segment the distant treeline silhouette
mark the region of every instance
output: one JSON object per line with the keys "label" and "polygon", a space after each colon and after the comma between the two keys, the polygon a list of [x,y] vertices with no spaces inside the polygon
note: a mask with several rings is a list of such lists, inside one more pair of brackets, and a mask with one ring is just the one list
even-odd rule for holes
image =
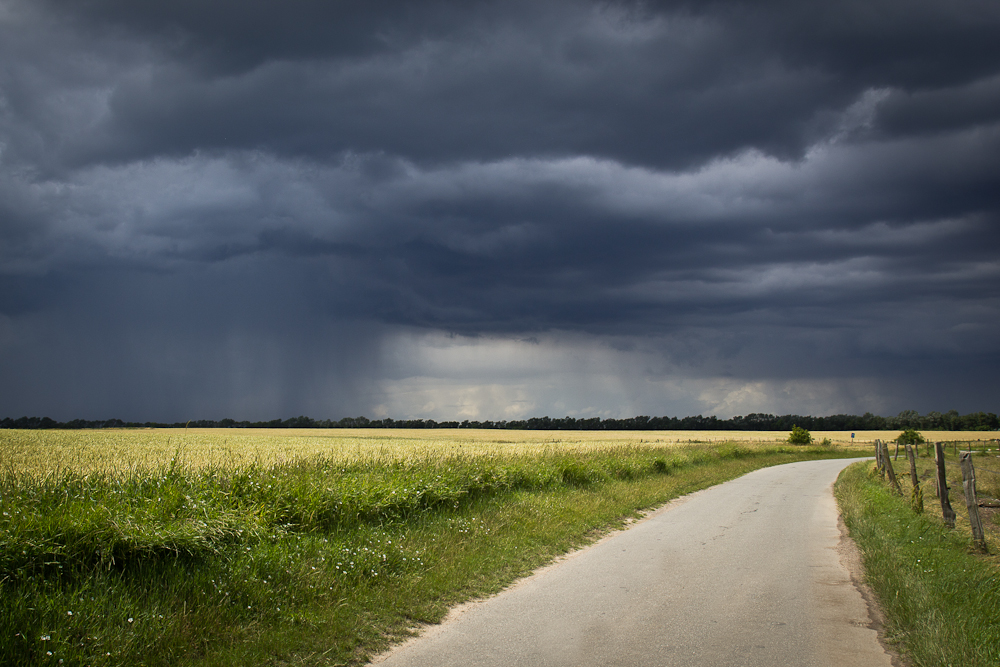
{"label": "distant treeline silhouette", "polygon": [[829,416],[777,415],[754,413],[722,420],[715,416],[661,417],[639,416],[621,419],[536,417],[524,420],[480,421],[436,421],[428,419],[397,420],[389,418],[371,420],[364,417],[318,420],[303,416],[254,422],[229,419],[168,423],[146,422],[126,422],[119,419],[101,420],[87,420],[77,419],[66,422],[58,422],[47,417],[6,418],[0,421],[0,428],[13,429],[172,428],[395,428],[399,429],[452,428],[531,430],[718,430],[775,431],[789,430],[795,425],[811,430],[825,431],[918,429],[925,430],[977,430],[986,431],[1000,429],[1000,419],[996,414],[979,412],[962,415],[953,410],[945,413],[933,412],[922,415],[911,409],[890,418],[867,413],[861,416],[840,414]]}

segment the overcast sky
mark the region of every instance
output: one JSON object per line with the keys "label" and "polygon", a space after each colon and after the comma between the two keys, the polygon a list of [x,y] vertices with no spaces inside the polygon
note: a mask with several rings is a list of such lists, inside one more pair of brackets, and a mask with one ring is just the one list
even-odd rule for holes
{"label": "overcast sky", "polygon": [[483,420],[549,416],[798,414],[1000,411],[1000,4],[994,0],[754,0],[726,2],[343,2],[335,0],[0,0],[0,416],[148,420],[380,417]]}

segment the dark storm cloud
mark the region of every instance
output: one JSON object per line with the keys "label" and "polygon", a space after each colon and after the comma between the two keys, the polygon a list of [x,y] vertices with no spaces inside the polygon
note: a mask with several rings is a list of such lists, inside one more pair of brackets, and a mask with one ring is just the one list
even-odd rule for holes
{"label": "dark storm cloud", "polygon": [[[868,88],[913,90],[975,82],[1000,66],[993,44],[1000,17],[991,7],[961,2],[942,10],[939,5],[845,4],[816,11],[799,3],[709,4],[699,7],[591,6],[580,3],[545,3],[545,9],[523,5],[431,3],[417,12],[408,4],[365,3],[362,10],[345,10],[336,3],[305,3],[295,12],[270,3],[180,3],[176,6],[96,2],[82,19],[99,32],[135,28],[160,48],[142,71],[117,79],[107,102],[110,111],[91,136],[65,148],[69,160],[131,159],[154,151],[181,155],[196,149],[261,148],[279,153],[323,158],[344,151],[382,151],[416,160],[491,160],[513,155],[598,155],[633,163],[679,167],[752,146],[783,157],[797,157],[835,122],[839,112]],[[215,67],[219,59],[234,60],[230,67]]]}
{"label": "dark storm cloud", "polygon": [[[0,4],[0,363],[6,382],[0,403],[9,413],[51,411],[54,418],[93,417],[104,409],[127,418],[270,417],[289,412],[328,416],[378,409],[441,418],[457,405],[480,417],[514,403],[526,410],[681,412],[892,409],[992,409],[1000,393],[969,375],[1000,367],[995,331],[1000,322],[1000,46],[1000,7],[991,2],[438,3],[88,2],[7,2]],[[543,349],[553,377],[591,355],[593,393],[557,401],[582,381],[551,385],[515,360]],[[474,399],[460,397],[470,355],[494,359],[480,368]],[[534,389],[483,390],[492,383],[512,387],[511,363]],[[663,393],[621,389],[640,378]]]}
{"label": "dark storm cloud", "polygon": [[[135,26],[159,48],[144,63],[118,72],[105,101],[108,113],[84,136],[70,138],[58,148],[63,160],[74,162],[135,159],[151,153],[184,154],[196,149],[261,148],[281,154],[323,158],[342,151],[385,152],[418,161],[491,160],[514,155],[600,155],[629,162],[678,167],[751,146],[786,155],[800,154],[813,133],[825,125],[823,113],[838,110],[856,91],[807,66],[784,62],[755,37],[716,17],[687,13],[664,15],[638,7],[607,7],[559,2],[545,8],[430,5],[417,22],[408,20],[413,10],[377,6],[358,17],[340,12],[335,3],[307,3],[302,12],[289,13],[270,3],[231,7],[199,3],[164,9],[98,4],[98,12],[80,18],[95,34],[111,34]],[[219,53],[238,58],[240,67],[214,67]],[[303,33],[300,42],[287,38],[297,30]]]}

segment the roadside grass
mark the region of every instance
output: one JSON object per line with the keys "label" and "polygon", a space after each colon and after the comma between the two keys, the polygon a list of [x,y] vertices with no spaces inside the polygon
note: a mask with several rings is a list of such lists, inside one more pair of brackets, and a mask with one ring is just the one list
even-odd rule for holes
{"label": "roadside grass", "polygon": [[438,457],[345,459],[317,456],[285,463],[185,466],[179,458],[157,468],[135,466],[87,474],[63,468],[40,475],[0,470],[0,665],[246,665],[251,664],[360,665],[421,624],[439,622],[452,605],[497,591],[555,557],[672,498],[778,462],[853,455],[843,450],[819,447],[717,445],[685,448],[633,444],[564,452],[555,447],[516,455],[445,453]]}
{"label": "roadside grass", "polygon": [[[944,526],[931,479],[922,480],[926,511],[919,515],[911,508],[908,464],[902,466],[903,456],[895,466],[905,496],[899,497],[874,471],[874,463],[858,463],[844,469],[834,488],[845,522],[862,555],[866,578],[885,612],[887,638],[896,645],[914,667],[994,667],[1000,664],[1000,569],[996,558],[976,553],[967,522],[951,531]],[[953,505],[960,518],[966,512],[961,495],[954,492],[962,486],[951,481]],[[917,475],[927,478],[933,461],[920,458]],[[992,553],[998,553],[995,536],[989,539]],[[949,472],[958,465],[949,461]]]}

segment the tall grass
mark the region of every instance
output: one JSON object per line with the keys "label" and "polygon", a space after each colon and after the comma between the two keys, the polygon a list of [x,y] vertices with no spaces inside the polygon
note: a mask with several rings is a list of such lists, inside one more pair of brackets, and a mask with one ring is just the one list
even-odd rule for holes
{"label": "tall grass", "polygon": [[846,468],[834,487],[845,522],[861,551],[867,579],[886,612],[888,637],[898,644],[914,666],[921,667],[994,667],[1000,664],[1000,574],[995,564],[976,556],[969,536],[960,531],[947,530],[933,515],[914,513],[906,499],[895,494],[873,474],[871,463],[859,463]]}
{"label": "tall grass", "polygon": [[[194,663],[241,664],[283,660],[303,647],[316,646],[303,662],[338,664],[359,660],[416,621],[439,619],[448,603],[481,589],[477,579],[494,578],[497,586],[566,547],[585,532],[663,497],[663,490],[608,503],[611,490],[671,479],[674,494],[774,461],[831,454],[828,450],[724,445],[707,449],[624,445],[587,451],[476,455],[453,453],[438,457],[370,457],[354,461],[322,456],[282,463],[185,466],[177,455],[169,464],[90,473],[62,469],[42,474],[4,470],[0,481],[0,664],[163,665]],[[451,544],[463,544],[462,567],[450,563]]]}

